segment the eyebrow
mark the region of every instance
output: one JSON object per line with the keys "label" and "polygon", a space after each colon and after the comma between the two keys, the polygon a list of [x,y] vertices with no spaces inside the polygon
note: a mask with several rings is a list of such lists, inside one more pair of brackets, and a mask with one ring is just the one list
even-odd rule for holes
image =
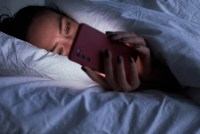
{"label": "eyebrow", "polygon": [[59,32],[61,35],[62,29],[62,24],[63,16],[61,14],[58,18],[58,24]]}

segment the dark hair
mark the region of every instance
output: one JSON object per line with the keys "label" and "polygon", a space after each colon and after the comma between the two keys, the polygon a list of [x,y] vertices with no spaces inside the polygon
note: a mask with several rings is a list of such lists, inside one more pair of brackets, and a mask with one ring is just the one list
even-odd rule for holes
{"label": "dark hair", "polygon": [[44,11],[50,10],[60,14],[64,15],[63,13],[59,11],[48,7],[42,6],[28,6],[21,9],[16,13],[15,12],[14,16],[10,16],[5,14],[0,15],[0,31],[4,32],[5,33],[20,39],[22,40],[26,40],[26,36],[29,28],[34,18]]}

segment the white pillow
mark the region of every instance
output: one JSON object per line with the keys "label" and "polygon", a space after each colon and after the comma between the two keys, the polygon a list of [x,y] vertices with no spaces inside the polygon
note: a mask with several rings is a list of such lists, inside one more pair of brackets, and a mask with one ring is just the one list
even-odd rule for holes
{"label": "white pillow", "polygon": [[[153,55],[155,55],[157,59],[167,65],[176,78],[182,86],[187,87],[200,87],[200,25],[191,20],[187,18],[190,17],[195,18],[192,16],[188,16],[184,18],[183,15],[189,11],[185,11],[180,10],[180,16],[175,16],[168,12],[171,8],[178,7],[178,8],[187,6],[186,10],[193,10],[193,15],[199,14],[199,8],[193,8],[194,3],[182,2],[172,2],[158,1],[150,2],[151,6],[149,9],[147,5],[141,3],[146,3],[146,0],[141,0],[137,6],[137,2],[130,4],[130,1],[110,0],[99,1],[87,0],[78,1],[68,0],[46,0],[45,3],[48,6],[54,7],[59,9],[79,22],[86,23],[98,29],[103,32],[110,30],[115,30],[134,31],[138,34],[146,39],[148,43]],[[196,2],[197,6],[200,2]],[[155,6],[155,10],[153,9]]]}
{"label": "white pillow", "polygon": [[81,66],[69,60],[67,57],[54,54],[43,49],[40,49],[28,43],[0,32],[0,76],[32,76],[46,78],[54,80],[62,81],[67,84],[65,84],[65,85],[75,89],[81,89],[96,85],[96,83],[91,80],[81,69]]}

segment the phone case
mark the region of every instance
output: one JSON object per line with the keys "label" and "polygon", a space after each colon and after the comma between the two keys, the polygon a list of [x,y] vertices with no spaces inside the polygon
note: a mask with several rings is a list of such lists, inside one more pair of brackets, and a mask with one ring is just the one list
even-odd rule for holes
{"label": "phone case", "polygon": [[94,70],[99,72],[104,73],[104,62],[103,64],[104,55],[103,55],[105,50],[108,49],[112,54],[113,68],[117,62],[117,56],[122,56],[124,61],[127,76],[130,72],[130,59],[131,55],[136,61],[137,55],[137,53],[132,49],[130,47],[123,44],[117,41],[114,41],[110,39],[103,33],[85,24],[80,24],[75,38],[72,45],[69,55],[69,59],[82,65],[87,66]]}

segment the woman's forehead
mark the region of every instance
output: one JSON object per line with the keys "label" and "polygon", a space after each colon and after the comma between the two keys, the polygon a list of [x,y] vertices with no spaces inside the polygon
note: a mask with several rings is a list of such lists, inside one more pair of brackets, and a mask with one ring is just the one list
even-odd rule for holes
{"label": "woman's forehead", "polygon": [[49,11],[45,12],[42,12],[44,13],[40,15],[35,18],[29,28],[27,36],[27,41],[28,41],[33,44],[39,47],[41,47],[47,49],[45,45],[49,44],[53,44],[52,43],[59,33],[58,24],[58,20],[59,14]]}
{"label": "woman's forehead", "polygon": [[58,17],[59,16],[61,15],[55,12],[46,10],[47,11],[44,11],[36,16],[33,21],[34,23],[34,21],[41,22],[47,22],[51,20],[56,20]]}

